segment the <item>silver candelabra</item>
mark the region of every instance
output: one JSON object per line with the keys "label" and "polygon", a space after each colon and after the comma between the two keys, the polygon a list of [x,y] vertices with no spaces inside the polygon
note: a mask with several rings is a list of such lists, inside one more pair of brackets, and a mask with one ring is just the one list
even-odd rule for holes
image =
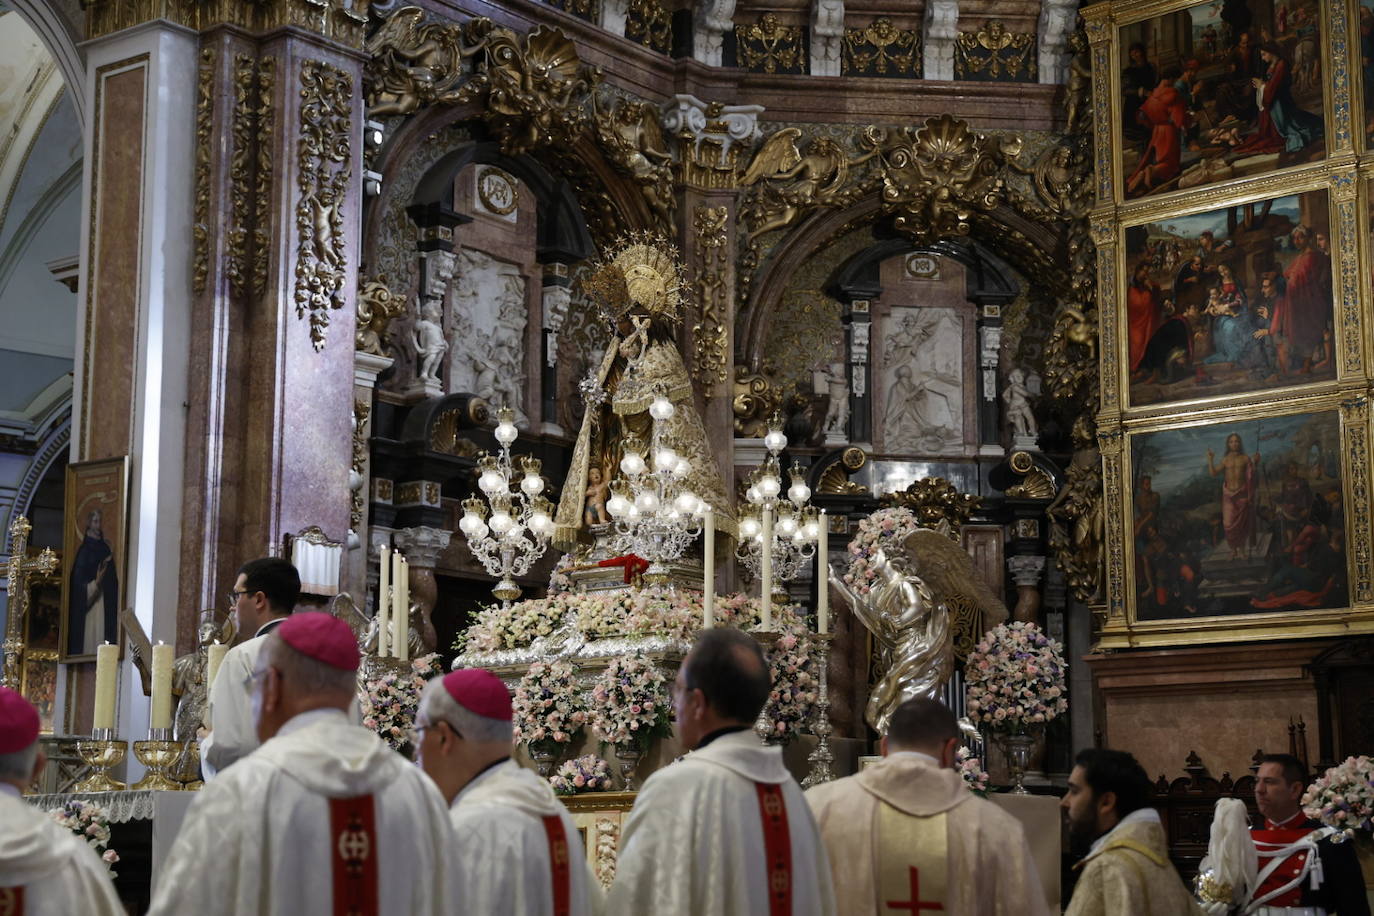
{"label": "silver candelabra", "polygon": [[741,511],[736,556],[755,577],[762,576],[764,565],[764,530],[771,527],[771,590],[799,576],[815,555],[819,528],[819,519],[815,508],[809,505],[811,490],[804,481],[805,471],[799,464],[794,464],[789,473],[791,484],[782,499],[782,478],[779,455],[789,442],[781,429],[780,417],[774,416],[763,442],[769,454],[751,475],[746,497],[748,506]]}

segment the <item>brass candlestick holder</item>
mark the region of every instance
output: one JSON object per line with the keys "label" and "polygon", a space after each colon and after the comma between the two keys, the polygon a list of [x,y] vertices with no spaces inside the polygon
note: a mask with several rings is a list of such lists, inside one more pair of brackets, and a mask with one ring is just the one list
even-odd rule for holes
{"label": "brass candlestick holder", "polygon": [[95,729],[91,738],[77,740],[77,752],[84,762],[94,771],[74,786],[73,792],[99,792],[122,791],[127,788],[126,784],[109,776],[109,771],[120,764],[126,757],[128,746],[126,741],[115,739],[113,729]]}
{"label": "brass candlestick holder", "polygon": [[[760,711],[754,727],[755,732],[764,743],[772,744],[776,739],[774,723],[769,713],[768,705],[766,701]],[[781,635],[781,631],[756,629],[748,631],[760,645],[763,650],[766,662],[768,654],[776,644]]]}
{"label": "brass candlestick holder", "polygon": [[833,635],[829,633],[817,633],[810,636],[818,665],[819,688],[812,731],[817,740],[817,745],[808,758],[811,768],[802,783],[804,789],[830,781],[834,778],[832,770],[833,756],[830,746],[830,739],[833,729],[828,717],[828,676],[829,650]]}
{"label": "brass candlestick holder", "polygon": [[131,787],[135,790],[179,791],[183,789],[182,784],[171,777],[170,770],[182,756],[185,747],[180,743],[170,739],[170,729],[150,729],[148,740],[137,741],[133,743],[134,754],[137,760],[147,768],[146,776]]}

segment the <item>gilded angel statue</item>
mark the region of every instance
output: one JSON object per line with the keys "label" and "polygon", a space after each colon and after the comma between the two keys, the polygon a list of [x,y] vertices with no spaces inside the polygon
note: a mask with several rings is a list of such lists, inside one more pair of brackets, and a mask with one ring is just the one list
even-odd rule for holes
{"label": "gilded angel statue", "polygon": [[476,19],[469,23],[466,36],[462,27],[452,23],[424,23],[425,13],[420,7],[406,6],[395,11],[367,41],[365,48],[370,57],[366,70],[371,88],[367,100],[368,116],[373,118],[409,114],[423,105],[455,100],[466,75],[463,61],[485,48],[485,32],[491,28],[488,20]]}
{"label": "gilded angel statue", "polygon": [[816,138],[807,143],[804,154],[797,144],[802,132],[797,128],[788,127],[777,131],[768,137],[753,159],[741,180],[741,186],[750,186],[762,181],[786,181],[790,183],[772,193],[770,201],[761,207],[761,213],[751,221],[750,240],[772,230],[786,227],[796,220],[808,206],[826,204],[838,195],[845,185],[851,166],[860,164],[876,154],[876,149],[852,158],[834,141],[825,137]]}
{"label": "gilded angel statue", "polygon": [[972,601],[982,612],[984,626],[994,626],[1008,618],[1007,609],[980,580],[969,555],[942,530],[922,528],[911,533],[897,551],[878,550],[870,561],[878,576],[867,595],[859,595],[844,584],[843,572],[835,569],[830,582],[839,589],[879,645],[883,673],[871,693],[864,718],[879,733],[884,735],[895,709],[908,699],[937,696],[953,671],[954,629],[949,602],[957,597]]}

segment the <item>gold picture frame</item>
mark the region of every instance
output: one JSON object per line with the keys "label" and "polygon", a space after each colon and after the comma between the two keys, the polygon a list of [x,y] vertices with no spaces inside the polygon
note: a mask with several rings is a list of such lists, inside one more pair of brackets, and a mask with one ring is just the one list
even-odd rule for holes
{"label": "gold picture frame", "polygon": [[[1188,416],[1134,424],[1104,436],[1108,524],[1107,613],[1098,648],[1199,644],[1374,632],[1374,578],[1371,574],[1369,411],[1365,394],[1337,393],[1242,407],[1220,407]],[[1141,479],[1155,474],[1164,478],[1162,487]],[[1158,528],[1152,532],[1143,523],[1153,518]]]}
{"label": "gold picture frame", "polygon": [[71,558],[63,570],[60,659],[63,663],[94,660],[95,646],[104,640],[121,646],[123,632],[118,613],[123,604],[127,550],[128,492],[129,457],[121,457],[76,463],[67,466],[64,511],[63,558]]}
{"label": "gold picture frame", "polygon": [[20,691],[39,711],[41,734],[53,734],[56,717],[56,685],[61,643],[62,589],[63,570],[60,565],[53,573],[31,575],[27,581],[29,596],[25,618],[22,624],[24,650],[22,659]]}

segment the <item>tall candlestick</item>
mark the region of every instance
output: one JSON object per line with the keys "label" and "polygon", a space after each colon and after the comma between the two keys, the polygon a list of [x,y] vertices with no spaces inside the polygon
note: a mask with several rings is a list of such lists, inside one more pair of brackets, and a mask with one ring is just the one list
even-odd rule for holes
{"label": "tall candlestick", "polygon": [[379,568],[379,594],[377,614],[378,632],[377,655],[382,658],[387,654],[389,609],[391,601],[390,593],[391,577],[391,551],[387,545],[383,545],[381,549]]}
{"label": "tall candlestick", "polygon": [[715,533],[713,509],[709,505],[704,509],[703,526],[704,533],[703,552],[703,590],[704,628],[709,629],[714,627],[714,555]]}
{"label": "tall candlestick", "polygon": [[819,528],[817,544],[817,585],[818,589],[817,606],[818,632],[822,634],[828,633],[828,615],[829,611],[828,588],[829,569],[828,564],[828,519],[825,510],[821,510],[819,517]]}
{"label": "tall candlestick", "polygon": [[114,729],[116,689],[118,675],[118,646],[107,643],[97,647],[95,702],[93,721],[93,729]]}
{"label": "tall candlestick", "polygon": [[772,618],[772,598],[773,576],[772,572],[773,548],[773,527],[772,510],[765,505],[761,511],[762,521],[762,530],[761,534],[763,550],[760,576],[762,584],[762,630],[767,631],[771,630]]}
{"label": "tall candlestick", "polygon": [[395,630],[400,625],[400,620],[405,616],[402,612],[402,585],[404,577],[403,569],[404,557],[400,550],[392,552],[392,563],[391,572],[392,576],[390,608],[387,621],[388,634],[387,639],[387,656],[396,656],[399,643]]}
{"label": "tall candlestick", "polygon": [[172,646],[160,642],[152,648],[152,676],[151,681],[152,697],[150,729],[170,729],[172,725],[172,713],[171,694],[174,651]]}
{"label": "tall candlestick", "polygon": [[408,561],[402,557],[400,567],[399,591],[401,598],[396,624],[394,656],[402,660],[408,660],[409,598]]}

